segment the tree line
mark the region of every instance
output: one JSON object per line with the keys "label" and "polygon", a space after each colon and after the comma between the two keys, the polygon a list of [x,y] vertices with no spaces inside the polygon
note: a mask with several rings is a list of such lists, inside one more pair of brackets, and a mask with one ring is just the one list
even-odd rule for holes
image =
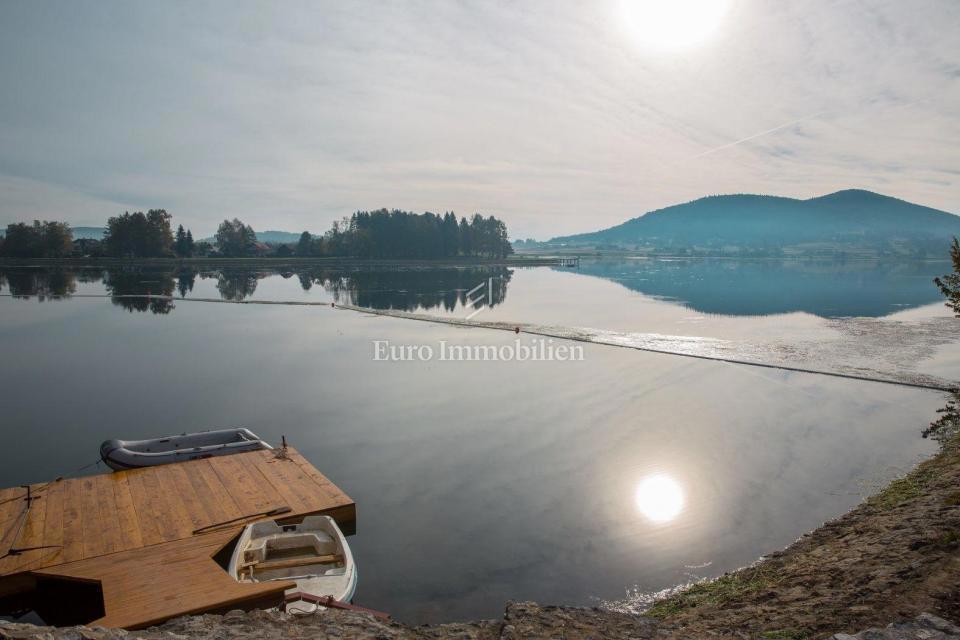
{"label": "tree line", "polygon": [[32,225],[18,222],[7,226],[5,236],[0,239],[0,256],[18,258],[62,258],[67,256],[141,258],[170,257],[192,257],[313,256],[376,258],[441,258],[472,257],[503,258],[513,252],[504,222],[492,216],[484,217],[476,213],[470,220],[448,212],[441,216],[429,212],[420,214],[398,210],[359,211],[333,224],[330,230],[318,237],[304,230],[297,243],[260,243],[252,227],[237,219],[225,220],[219,225],[213,242],[195,241],[191,231],[179,225],[175,234],[172,229],[172,216],[163,209],[152,209],[145,212],[128,212],[109,218],[102,240],[75,239],[67,222],[34,221]]}
{"label": "tree line", "polygon": [[485,218],[477,213],[469,221],[449,211],[442,216],[431,213],[419,214],[397,210],[380,209],[375,211],[358,211],[350,217],[334,223],[331,229],[322,237],[313,237],[306,231],[302,233],[296,248],[297,255],[332,256],[346,256],[368,258],[451,258],[460,256],[502,258],[513,252],[504,222],[492,216]]}

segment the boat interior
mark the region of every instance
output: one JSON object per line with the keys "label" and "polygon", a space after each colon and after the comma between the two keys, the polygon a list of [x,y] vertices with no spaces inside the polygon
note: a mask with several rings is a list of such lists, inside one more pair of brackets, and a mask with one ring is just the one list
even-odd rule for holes
{"label": "boat interior", "polygon": [[334,537],[322,531],[308,531],[297,533],[275,534],[252,538],[244,550],[242,560],[237,568],[238,580],[254,582],[295,578],[305,576],[342,575],[345,570],[343,551]]}

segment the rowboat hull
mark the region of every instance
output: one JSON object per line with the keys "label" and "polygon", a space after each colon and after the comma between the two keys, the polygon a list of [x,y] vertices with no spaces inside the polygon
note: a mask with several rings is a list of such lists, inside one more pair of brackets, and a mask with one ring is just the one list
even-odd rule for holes
{"label": "rowboat hull", "polygon": [[293,581],[297,586],[286,591],[286,608],[288,612],[312,612],[326,597],[345,604],[351,601],[356,589],[358,576],[351,550],[344,536],[333,519],[327,516],[307,516],[300,524],[282,525],[274,521],[259,522],[246,526],[234,549],[228,569],[230,575],[240,582]]}

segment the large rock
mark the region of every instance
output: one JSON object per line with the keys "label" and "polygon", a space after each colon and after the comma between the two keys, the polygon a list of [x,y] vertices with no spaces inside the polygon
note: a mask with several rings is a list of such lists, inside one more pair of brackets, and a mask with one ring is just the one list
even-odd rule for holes
{"label": "large rock", "polygon": [[923,613],[911,622],[892,624],[883,629],[869,629],[855,635],[843,634],[835,634],[830,640],[945,640],[960,639],[960,627],[929,613]]}

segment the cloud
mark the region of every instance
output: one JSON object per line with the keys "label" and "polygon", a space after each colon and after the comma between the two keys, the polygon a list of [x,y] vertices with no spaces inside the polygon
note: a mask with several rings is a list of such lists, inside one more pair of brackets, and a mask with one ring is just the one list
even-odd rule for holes
{"label": "cloud", "polygon": [[652,209],[712,193],[751,191],[805,197],[844,187],[879,188],[892,195],[956,211],[959,140],[960,55],[955,44],[960,8],[950,2],[849,4],[812,2],[796,5],[748,0],[735,4],[717,34],[700,48],[654,54],[635,46],[619,23],[616,2],[535,2],[519,4],[420,2],[288,3],[280,13],[268,3],[207,2],[189,5],[108,1],[38,2],[0,4],[0,79],[6,88],[0,99],[0,185],[19,180],[18,195],[0,191],[0,212],[8,218],[27,218],[26,210],[52,210],[70,221],[92,222],[127,208],[164,207],[203,236],[224,218],[238,216],[258,227],[319,231],[354,209],[387,206],[421,210],[493,213],[506,219],[514,236],[551,236],[608,226]]}

